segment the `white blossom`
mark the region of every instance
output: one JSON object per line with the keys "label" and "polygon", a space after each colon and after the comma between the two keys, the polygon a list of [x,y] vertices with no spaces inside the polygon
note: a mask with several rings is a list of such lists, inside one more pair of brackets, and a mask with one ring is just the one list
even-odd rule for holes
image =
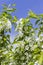
{"label": "white blossom", "polygon": [[39,41],[39,38],[36,38],[36,41]]}
{"label": "white blossom", "polygon": [[37,60],[34,65],[39,65]]}
{"label": "white blossom", "polygon": [[9,64],[12,65],[12,63]]}
{"label": "white blossom", "polygon": [[1,21],[0,19],[0,31],[4,29],[7,30],[11,29],[11,23],[9,19],[6,19],[6,23],[5,21]]}
{"label": "white blossom", "polygon": [[11,29],[11,23],[9,19],[6,23],[6,29]]}
{"label": "white blossom", "polygon": [[27,37],[26,35],[25,40],[26,42],[30,42],[31,41],[31,37]]}
{"label": "white blossom", "polygon": [[3,54],[7,54],[8,52],[9,51],[5,51],[4,53],[3,51]]}
{"label": "white blossom", "polygon": [[21,18],[16,22],[18,26],[19,23],[23,24],[22,23],[22,19],[24,18]]}
{"label": "white blossom", "polygon": [[15,31],[20,30],[18,31],[22,31],[22,24],[21,26],[22,22],[22,18],[20,19],[16,22],[17,25]]}
{"label": "white blossom", "polygon": [[43,44],[42,47],[43,49]]}
{"label": "white blossom", "polygon": [[29,48],[28,44],[27,46],[26,44],[25,50],[28,50]]}

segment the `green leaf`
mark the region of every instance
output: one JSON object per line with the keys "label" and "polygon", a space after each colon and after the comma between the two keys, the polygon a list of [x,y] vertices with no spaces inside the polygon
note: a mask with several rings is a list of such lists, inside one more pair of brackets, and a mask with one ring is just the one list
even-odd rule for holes
{"label": "green leaf", "polygon": [[40,20],[36,20],[35,25],[39,23]]}
{"label": "green leaf", "polygon": [[39,19],[38,15],[37,15],[31,11],[28,13],[30,18]]}
{"label": "green leaf", "polygon": [[12,6],[16,6],[16,4],[12,4]]}
{"label": "green leaf", "polygon": [[12,22],[17,22],[17,20],[18,20],[16,16],[14,16],[14,18]]}
{"label": "green leaf", "polygon": [[41,17],[39,18],[43,18],[43,14],[38,15]]}
{"label": "green leaf", "polygon": [[29,62],[29,64],[27,65],[34,65],[34,63],[33,62]]}
{"label": "green leaf", "polygon": [[41,65],[43,62],[43,53],[42,51],[39,59],[39,64]]}

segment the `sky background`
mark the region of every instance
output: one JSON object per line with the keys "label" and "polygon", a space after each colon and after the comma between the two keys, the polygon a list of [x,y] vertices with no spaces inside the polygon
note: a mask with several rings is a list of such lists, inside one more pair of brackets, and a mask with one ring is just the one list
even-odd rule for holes
{"label": "sky background", "polygon": [[[26,17],[27,16],[27,12],[30,10],[32,10],[34,13],[39,14],[43,13],[43,0],[0,0],[0,12],[2,9],[2,4],[6,3],[7,4],[11,4],[15,3],[16,5],[16,12],[11,15],[16,15],[19,19],[22,18]],[[12,32],[11,34],[12,40],[17,33],[14,31],[14,28],[12,28]],[[14,34],[14,35],[13,36],[13,34]]]}
{"label": "sky background", "polygon": [[43,0],[0,0],[0,12],[2,8],[2,4],[6,3],[7,4],[11,4],[15,3],[16,5],[16,12],[13,14],[15,15],[19,18],[26,17],[27,16],[27,12],[30,10],[31,10],[36,13],[38,14],[43,13]]}

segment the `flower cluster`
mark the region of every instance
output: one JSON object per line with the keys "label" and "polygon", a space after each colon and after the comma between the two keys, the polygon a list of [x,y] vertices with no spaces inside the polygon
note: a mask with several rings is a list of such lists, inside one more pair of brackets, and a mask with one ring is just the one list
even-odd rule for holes
{"label": "flower cluster", "polygon": [[0,31],[4,30],[8,30],[11,29],[11,23],[9,19],[5,18],[4,20],[0,20]]}

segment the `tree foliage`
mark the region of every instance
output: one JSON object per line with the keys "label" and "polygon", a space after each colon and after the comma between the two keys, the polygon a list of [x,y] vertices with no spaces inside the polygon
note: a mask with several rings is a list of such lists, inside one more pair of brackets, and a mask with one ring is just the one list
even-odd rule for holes
{"label": "tree foliage", "polygon": [[[14,17],[10,14],[15,11],[15,8],[11,8],[10,6],[4,5],[4,7],[2,13],[0,15],[0,65],[43,65],[43,14],[38,15],[34,13],[31,11],[29,12],[27,17],[26,18],[22,18],[18,20],[17,21],[17,17],[15,15]],[[11,28],[13,24],[15,25],[16,23],[15,31],[19,32],[18,33],[16,37],[14,39],[13,44],[10,40],[10,35],[5,33],[10,32],[11,32]],[[32,20],[33,18],[35,21],[35,27],[33,26],[34,24]],[[17,45],[16,48],[12,48],[15,47],[16,44]],[[15,4],[12,5],[15,6]]]}

